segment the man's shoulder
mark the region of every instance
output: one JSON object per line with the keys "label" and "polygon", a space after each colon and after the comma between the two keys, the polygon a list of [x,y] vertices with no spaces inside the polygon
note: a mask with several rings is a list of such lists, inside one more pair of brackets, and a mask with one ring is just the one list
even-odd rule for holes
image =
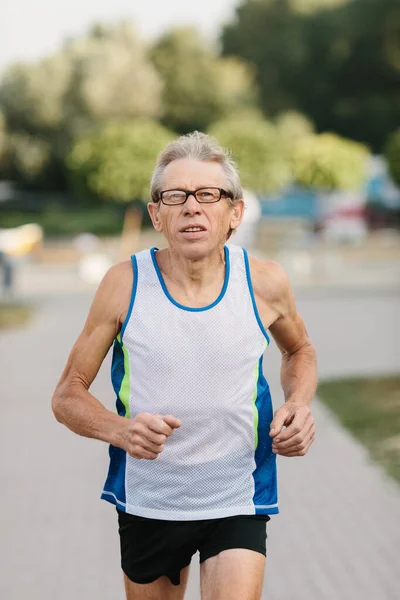
{"label": "man's shoulder", "polygon": [[117,302],[119,305],[119,299],[123,300],[125,296],[129,296],[132,289],[134,275],[131,260],[124,260],[110,267],[105,274],[98,288],[97,294],[104,302],[108,303]]}
{"label": "man's shoulder", "polygon": [[289,281],[286,273],[282,266],[274,260],[268,259],[260,259],[249,255],[249,264],[252,284],[255,294],[270,302],[281,299],[287,294],[290,287]]}
{"label": "man's shoulder", "polygon": [[106,273],[104,277],[103,282],[108,286],[116,286],[125,285],[129,278],[132,282],[133,274],[132,263],[130,259],[128,259],[117,263],[110,267]]}
{"label": "man's shoulder", "polygon": [[122,323],[127,313],[133,287],[133,271],[130,259],[118,263],[109,268],[102,280],[98,288],[92,305],[91,312],[92,316],[98,324],[106,322],[115,322]]}

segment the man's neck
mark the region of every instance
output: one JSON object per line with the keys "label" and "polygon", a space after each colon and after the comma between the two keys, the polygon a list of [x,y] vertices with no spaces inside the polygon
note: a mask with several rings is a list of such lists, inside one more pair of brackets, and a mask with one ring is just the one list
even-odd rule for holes
{"label": "man's neck", "polygon": [[169,248],[158,252],[157,255],[159,267],[164,277],[175,286],[179,288],[188,295],[216,286],[219,287],[225,276],[225,256],[223,248],[211,254],[199,259],[189,259],[178,255]]}

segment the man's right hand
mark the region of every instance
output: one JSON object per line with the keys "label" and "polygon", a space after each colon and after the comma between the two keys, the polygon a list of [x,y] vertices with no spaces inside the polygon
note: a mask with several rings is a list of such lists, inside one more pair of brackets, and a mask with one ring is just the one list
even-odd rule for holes
{"label": "man's right hand", "polygon": [[153,415],[149,413],[140,413],[133,419],[129,420],[125,420],[124,427],[121,433],[122,441],[118,445],[134,458],[153,460],[157,458],[164,448],[165,441],[173,433],[175,429],[180,427],[181,423],[179,419],[171,415],[164,416],[157,414]]}

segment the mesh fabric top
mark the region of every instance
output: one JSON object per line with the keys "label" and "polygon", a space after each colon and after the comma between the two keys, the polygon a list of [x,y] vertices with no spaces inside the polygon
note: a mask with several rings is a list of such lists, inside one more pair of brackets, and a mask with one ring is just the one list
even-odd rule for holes
{"label": "mesh fabric top", "polygon": [[271,449],[272,441],[268,434],[273,414],[269,388],[262,372],[262,359],[268,340],[255,305],[246,252],[237,246],[225,246],[226,270],[224,285],[217,299],[209,306],[198,309],[184,306],[176,302],[169,293],[157,264],[157,249],[146,250],[133,257],[134,285],[130,309],[125,323],[114,345],[112,375],[119,414],[131,419],[141,412],[171,414],[181,419],[181,426],[167,440],[163,451],[156,460],[139,460],[128,455],[122,449],[110,447],[110,468],[102,497],[125,511],[139,516],[171,520],[191,520],[215,518],[240,514],[270,514],[278,512],[275,457]]}

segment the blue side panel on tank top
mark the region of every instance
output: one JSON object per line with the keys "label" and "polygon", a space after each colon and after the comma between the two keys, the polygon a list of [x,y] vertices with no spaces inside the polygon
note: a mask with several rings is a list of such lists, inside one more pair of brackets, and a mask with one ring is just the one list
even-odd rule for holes
{"label": "blue side panel on tank top", "polygon": [[255,485],[255,491],[253,500],[255,507],[269,506],[272,508],[256,508],[256,514],[270,514],[279,512],[278,508],[274,506],[277,502],[276,456],[272,451],[272,439],[269,434],[270,428],[270,424],[273,418],[273,412],[271,396],[269,386],[263,374],[262,364],[263,360],[263,355],[259,361],[259,376],[257,386],[257,393],[256,406],[258,413],[258,444],[255,453],[256,468],[253,473]]}
{"label": "blue side panel on tank top", "polygon": [[[120,448],[110,445],[109,450],[110,464],[107,478],[101,498],[114,503],[122,510],[124,510],[126,500],[125,487],[126,452]],[[114,343],[111,371],[111,376],[113,387],[117,395],[116,402],[117,413],[124,418],[126,412],[125,407],[119,396],[120,391],[125,372],[124,365],[124,356],[121,343],[116,339]]]}

